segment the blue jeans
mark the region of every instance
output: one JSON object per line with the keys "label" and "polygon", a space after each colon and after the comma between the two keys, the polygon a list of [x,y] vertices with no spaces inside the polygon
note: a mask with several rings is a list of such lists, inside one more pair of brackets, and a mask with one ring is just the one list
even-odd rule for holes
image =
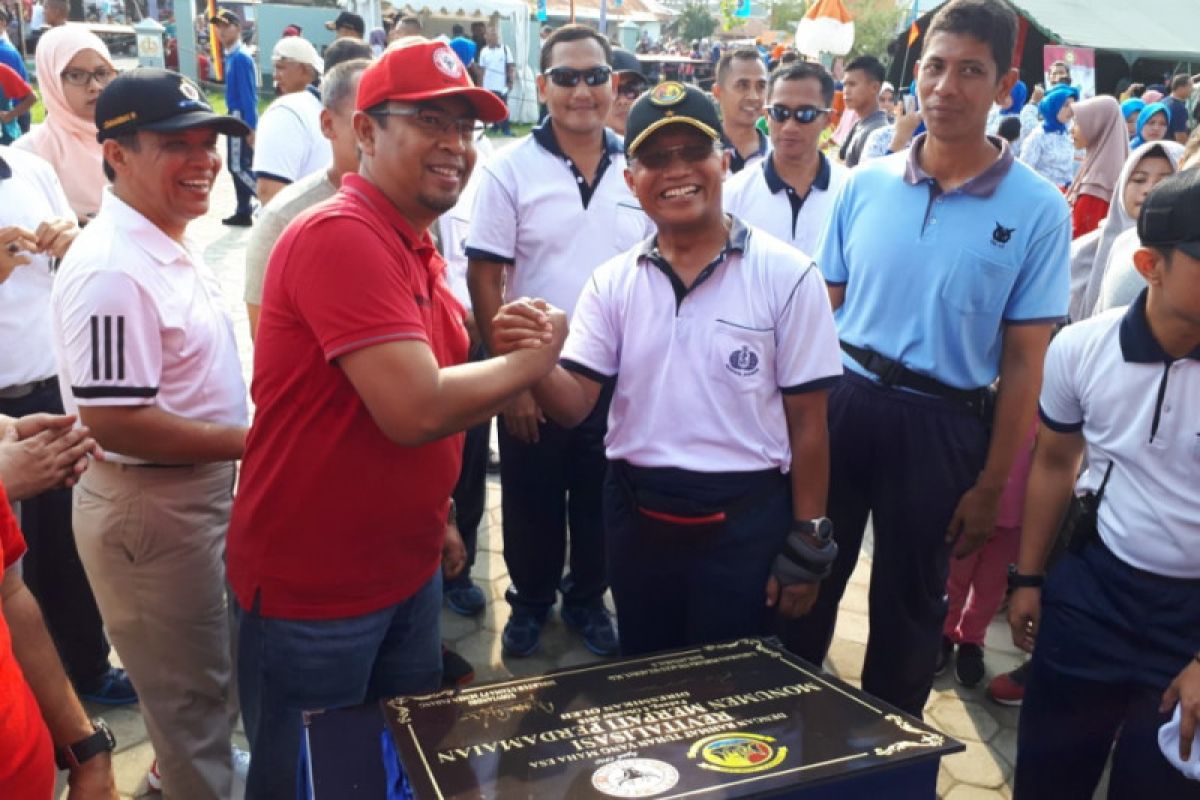
{"label": "blue jeans", "polygon": [[442,582],[440,570],[416,594],[400,604],[357,617],[328,620],[292,620],[261,617],[256,608],[246,611],[238,608],[239,637],[238,664],[239,697],[252,756],[245,797],[249,800],[272,798],[294,800],[297,796],[297,768],[304,711],[357,705],[392,696],[431,692],[439,687],[441,675],[440,617]]}

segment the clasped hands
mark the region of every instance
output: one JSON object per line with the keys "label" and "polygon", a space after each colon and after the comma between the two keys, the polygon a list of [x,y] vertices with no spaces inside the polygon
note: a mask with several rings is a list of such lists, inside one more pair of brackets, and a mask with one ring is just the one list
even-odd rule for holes
{"label": "clasped hands", "polygon": [[568,327],[565,313],[542,299],[523,297],[502,306],[492,320],[490,348],[493,355],[503,355],[520,350],[547,348],[555,361],[561,350],[567,334]]}
{"label": "clasped hands", "polygon": [[43,221],[34,232],[17,225],[0,227],[0,284],[8,279],[16,268],[31,263],[33,255],[44,254],[54,258],[62,258],[80,231],[75,221],[64,218],[54,218]]}

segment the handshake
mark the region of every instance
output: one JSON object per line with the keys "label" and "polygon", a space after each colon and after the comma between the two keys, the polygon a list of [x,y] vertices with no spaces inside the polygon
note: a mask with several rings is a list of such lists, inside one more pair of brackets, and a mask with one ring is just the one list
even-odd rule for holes
{"label": "handshake", "polygon": [[490,348],[493,355],[499,356],[524,350],[539,351],[549,362],[548,368],[557,362],[568,332],[566,313],[541,299],[521,298],[501,306],[492,321]]}

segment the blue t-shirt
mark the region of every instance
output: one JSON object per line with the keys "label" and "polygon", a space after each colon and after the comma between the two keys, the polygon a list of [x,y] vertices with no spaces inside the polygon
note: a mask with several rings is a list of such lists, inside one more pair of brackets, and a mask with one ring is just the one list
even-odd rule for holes
{"label": "blue t-shirt", "polygon": [[450,40],[450,46],[455,52],[465,67],[471,66],[475,59],[477,48],[475,42],[468,38],[460,36]]}
{"label": "blue t-shirt", "polygon": [[[916,162],[925,136],[918,137],[909,150],[869,162],[852,170],[841,192],[831,220],[817,248],[817,262],[829,284],[845,286],[845,300],[835,314],[841,340],[899,361],[911,370],[966,390],[989,385],[998,377],[1004,325],[1051,322],[1066,316],[1069,290],[1070,213],[1064,197],[1053,185],[1013,158],[1008,147],[990,168],[953,191],[943,192]],[[844,355],[844,366],[860,374],[868,374],[857,362]]]}
{"label": "blue t-shirt", "polygon": [[1168,137],[1173,138],[1174,133],[1188,133],[1188,111],[1185,103],[1171,95],[1162,100],[1167,107],[1169,112],[1168,129]]}
{"label": "blue t-shirt", "polygon": [[0,63],[5,64],[15,70],[24,80],[28,81],[29,77],[27,69],[23,59],[20,53],[6,38],[0,41]]}
{"label": "blue t-shirt", "polygon": [[225,98],[227,107],[230,114],[239,118],[252,129],[256,128],[258,119],[257,68],[253,59],[238,43],[232,50],[226,52],[224,60]]}

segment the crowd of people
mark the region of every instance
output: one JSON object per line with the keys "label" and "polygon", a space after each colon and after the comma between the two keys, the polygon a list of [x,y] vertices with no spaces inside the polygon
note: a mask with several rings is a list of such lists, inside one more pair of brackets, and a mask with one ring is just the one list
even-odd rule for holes
{"label": "crowd of people", "polygon": [[[1002,0],[950,0],[932,18],[910,89],[897,93],[872,55],[850,61],[839,82],[821,65],[747,46],[716,53],[711,94],[688,82],[661,81],[589,26],[569,25],[543,33],[535,82],[546,114],[527,136],[505,138],[515,63],[493,27],[426,40],[416,18],[391,19],[380,42],[349,12],[333,22],[339,38],[321,55],[296,27],[270,53],[276,96],[262,115],[238,16],[221,10],[211,20],[224,47],[227,114],[214,111],[197,85],[173,71],[141,68],[119,75],[103,42],[77,25],[47,30],[35,54],[45,121],[0,150],[0,325],[7,334],[0,379],[0,797],[45,800],[62,768],[75,798],[114,798],[111,731],[79,702],[139,703],[157,759],[148,780],[174,798],[227,798],[239,773],[249,799],[296,797],[303,710],[353,705],[470,679],[440,641],[440,609],[475,617],[493,601],[470,579],[486,491],[491,421],[497,418],[503,553],[511,583],[500,646],[512,659],[534,655],[553,612],[597,657],[629,656],[768,633],[816,665],[828,655],[842,597],[871,528],[873,553],[862,689],[919,717],[941,670],[971,688],[984,681],[984,632],[1008,595],[1012,640],[1032,658],[987,687],[994,700],[1022,705],[1013,792],[1019,798],[1090,797],[1111,754],[1110,797],[1200,798],[1200,426],[1200,133],[1188,134],[1189,75],[1174,76],[1159,103],[1152,87],[1083,99],[1063,64],[1030,93],[1013,67],[1016,17]],[[223,138],[238,205],[225,224],[249,226],[244,291],[254,345],[253,381],[247,394],[229,308],[188,227],[208,211]],[[231,745],[240,712],[251,751]]]}

